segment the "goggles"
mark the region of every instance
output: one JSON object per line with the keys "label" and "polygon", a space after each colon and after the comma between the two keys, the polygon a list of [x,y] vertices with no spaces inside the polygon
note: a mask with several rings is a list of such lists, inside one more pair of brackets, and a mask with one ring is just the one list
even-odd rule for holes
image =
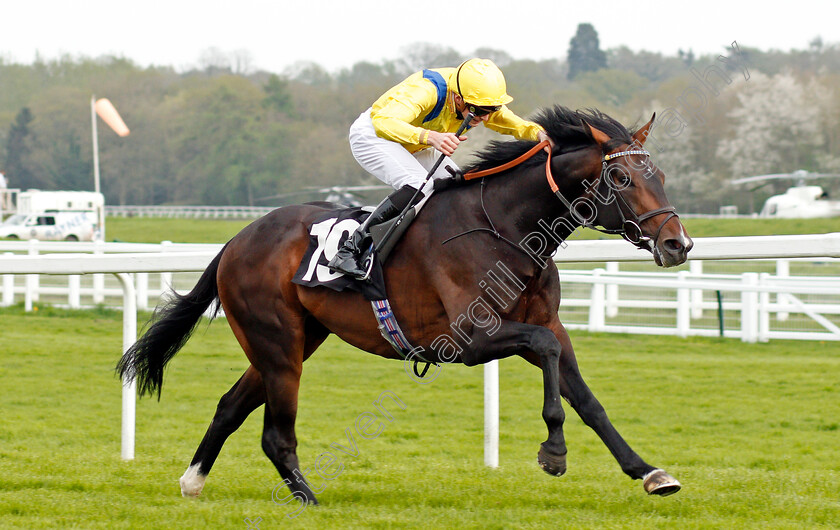
{"label": "goggles", "polygon": [[468,103],[465,102],[468,111],[472,113],[475,117],[482,117],[489,114],[499,111],[501,108],[501,106],[479,106]]}

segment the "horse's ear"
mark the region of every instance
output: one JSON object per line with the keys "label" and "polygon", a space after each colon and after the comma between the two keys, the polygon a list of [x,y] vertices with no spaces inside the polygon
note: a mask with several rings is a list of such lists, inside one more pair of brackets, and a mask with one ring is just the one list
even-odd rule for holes
{"label": "horse's ear", "polygon": [[655,112],[654,112],[649,122],[643,126],[633,134],[633,138],[639,146],[643,146],[650,131],[650,129],[655,119]]}
{"label": "horse's ear", "polygon": [[599,145],[603,145],[610,140],[609,136],[605,133],[585,122],[590,131],[593,138]]}

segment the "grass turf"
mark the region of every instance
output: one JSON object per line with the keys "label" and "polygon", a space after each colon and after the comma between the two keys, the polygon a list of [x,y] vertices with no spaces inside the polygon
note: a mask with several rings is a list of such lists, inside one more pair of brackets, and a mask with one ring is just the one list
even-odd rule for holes
{"label": "grass turf", "polygon": [[[137,408],[137,459],[126,463],[119,459],[120,387],[112,372],[121,347],[121,314],[109,311],[81,312],[44,309],[32,315],[15,308],[1,310],[0,382],[0,528],[248,528],[247,518],[264,530],[292,525],[303,528],[454,528],[642,528],[665,525],[680,528],[836,528],[840,523],[840,467],[837,456],[840,409],[839,358],[837,344],[790,342],[748,345],[736,341],[573,333],[582,372],[625,438],[648,462],[665,468],[683,482],[684,490],[669,498],[651,498],[622,472],[601,442],[567,406],[568,473],[559,479],[540,471],[534,459],[546,431],[540,416],[542,393],[540,372],[518,359],[501,361],[501,468],[487,469],[482,460],[482,369],[449,365],[433,383],[421,386],[409,379],[400,363],[368,357],[332,337],[305,365],[298,418],[299,455],[304,468],[313,468],[317,458],[334,444],[347,445],[346,428],[355,436],[358,457],[335,451],[344,469],[333,481],[314,480],[322,506],[308,508],[292,520],[287,517],[294,506],[272,503],[272,491],[281,479],[260,449],[261,408],[228,440],[199,500],[181,499],[177,483],[211,419],[219,397],[234,383],[248,364],[223,320],[200,328],[168,370],[161,402],[144,398]],[[371,403],[385,390],[393,391],[407,408],[389,408],[393,418],[373,440],[356,434],[355,421],[364,412],[377,412]]]}

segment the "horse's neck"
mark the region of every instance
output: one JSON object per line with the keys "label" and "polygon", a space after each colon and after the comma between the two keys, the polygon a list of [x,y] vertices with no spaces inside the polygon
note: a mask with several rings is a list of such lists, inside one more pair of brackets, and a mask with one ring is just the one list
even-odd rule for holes
{"label": "horse's neck", "polygon": [[[544,164],[533,167],[512,171],[509,175],[497,177],[498,183],[491,183],[486,195],[493,195],[490,200],[501,216],[512,221],[509,225],[515,228],[517,241],[521,241],[534,233],[543,233],[548,241],[547,255],[552,253],[580,224],[571,214],[566,206],[553,192],[547,179]],[[567,201],[571,203],[585,191],[583,183],[593,173],[593,152],[587,149],[556,156],[552,161],[552,171],[553,177]]]}
{"label": "horse's neck", "polygon": [[[505,265],[525,284],[545,271],[546,260],[578,226],[563,203],[554,195],[546,178],[544,163],[530,168],[518,167],[505,174],[485,178],[484,184],[477,182],[430,197],[421,217],[434,228],[443,232],[441,239],[444,243],[460,240],[474,251],[473,260],[481,257],[494,263],[500,258],[487,247],[470,247],[476,233],[494,233],[497,238],[506,240],[499,247],[506,256]],[[583,192],[582,180],[589,175],[582,167],[592,168],[597,156],[570,153],[553,158],[552,165],[555,180],[571,202]]]}

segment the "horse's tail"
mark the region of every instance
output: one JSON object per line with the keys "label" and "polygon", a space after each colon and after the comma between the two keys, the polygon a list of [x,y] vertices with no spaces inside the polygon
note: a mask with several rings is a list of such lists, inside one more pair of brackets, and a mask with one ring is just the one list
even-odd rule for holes
{"label": "horse's tail", "polygon": [[[187,295],[180,295],[173,290],[171,299],[155,310],[154,321],[141,338],[124,353],[116,368],[120,375],[130,381],[136,379],[140,396],[157,393],[158,400],[161,394],[164,368],[189,339],[201,317],[214,301],[218,301],[218,289],[216,279],[219,264],[227,244],[203,273],[195,287]],[[218,302],[211,317],[215,317],[220,308]]]}

